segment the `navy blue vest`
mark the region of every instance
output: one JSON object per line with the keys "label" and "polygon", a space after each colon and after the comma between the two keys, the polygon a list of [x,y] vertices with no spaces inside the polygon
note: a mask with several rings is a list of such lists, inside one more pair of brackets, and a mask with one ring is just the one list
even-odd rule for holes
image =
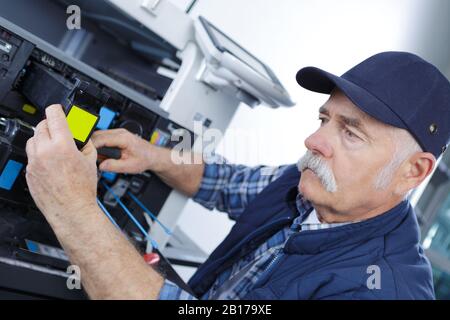
{"label": "navy blue vest", "polygon": [[[321,230],[301,231],[290,238],[284,247],[283,254],[274,266],[264,274],[244,299],[434,299],[434,294],[430,264],[424,255],[419,243],[419,228],[413,210],[408,201],[404,201],[384,214],[362,222]],[[290,223],[299,214],[295,207],[295,200],[300,174],[294,164],[286,169],[283,175],[265,188],[248,206],[236,222],[229,234],[191,278],[189,284],[195,294],[200,297],[210,288],[217,276],[246,254],[255,249],[271,236]]]}

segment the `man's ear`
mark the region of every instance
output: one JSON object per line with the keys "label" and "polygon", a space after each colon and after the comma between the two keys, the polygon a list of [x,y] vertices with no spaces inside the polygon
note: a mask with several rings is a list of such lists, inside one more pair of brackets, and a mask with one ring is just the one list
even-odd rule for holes
{"label": "man's ear", "polygon": [[397,186],[396,190],[399,194],[403,194],[415,188],[429,176],[432,172],[436,163],[436,159],[432,153],[426,152],[418,152],[413,155],[406,161],[402,165],[400,169],[400,180]]}

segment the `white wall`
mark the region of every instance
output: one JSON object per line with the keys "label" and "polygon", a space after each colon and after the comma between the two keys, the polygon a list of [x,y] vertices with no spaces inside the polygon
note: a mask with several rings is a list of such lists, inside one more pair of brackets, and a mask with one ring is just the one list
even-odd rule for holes
{"label": "white wall", "polygon": [[[449,2],[445,0],[301,0],[200,0],[191,14],[195,16],[202,15],[271,67],[291,94],[297,104],[294,108],[272,109],[262,106],[252,109],[244,105],[240,106],[218,151],[232,161],[250,165],[263,164],[276,165],[295,162],[305,151],[304,139],[318,127],[317,110],[328,96],[309,92],[299,87],[295,80],[295,74],[299,68],[310,65],[322,68],[336,74],[341,74],[357,63],[378,52],[392,50],[410,51],[420,54],[427,51],[431,60],[433,50],[422,50],[423,37],[437,36],[431,31],[423,30],[422,26],[426,21],[430,22],[431,7],[442,7],[447,11]],[[210,212],[193,203],[189,203],[180,220],[180,226],[187,233],[207,252],[211,252],[221,240],[225,237],[232,225],[224,213]],[[434,40],[448,45],[448,37]]]}

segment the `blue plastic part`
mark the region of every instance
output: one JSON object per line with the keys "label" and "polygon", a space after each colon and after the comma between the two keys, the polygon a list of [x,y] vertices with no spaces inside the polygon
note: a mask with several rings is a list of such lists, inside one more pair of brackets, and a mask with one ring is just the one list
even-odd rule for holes
{"label": "blue plastic part", "polygon": [[37,243],[33,242],[35,241],[26,240],[26,244],[28,248],[30,251],[35,253],[39,252],[39,248],[37,244]]}
{"label": "blue plastic part", "polygon": [[13,160],[9,160],[4,168],[2,173],[0,177],[0,188],[6,189],[7,190],[11,190],[20,172],[23,167],[23,164]]}
{"label": "blue plastic part", "polygon": [[97,125],[97,129],[104,130],[108,129],[111,125],[116,115],[116,113],[110,109],[104,106],[102,108],[101,106],[100,112],[99,114],[100,118]]}
{"label": "blue plastic part", "polygon": [[115,181],[116,178],[118,174],[113,172],[103,172],[102,175],[103,178],[109,182],[111,182]]}

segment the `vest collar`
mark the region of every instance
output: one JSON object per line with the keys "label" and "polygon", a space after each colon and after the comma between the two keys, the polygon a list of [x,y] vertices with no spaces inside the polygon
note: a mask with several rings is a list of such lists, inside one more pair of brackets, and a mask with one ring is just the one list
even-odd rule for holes
{"label": "vest collar", "polygon": [[[411,205],[405,200],[386,212],[373,218],[358,222],[326,229],[316,230],[308,230],[302,231],[290,238],[286,244],[284,250],[287,253],[302,254],[313,254],[341,247],[358,244],[373,238],[385,235],[397,228],[407,217],[411,218],[414,214]],[[418,237],[418,231],[409,230],[412,242]]]}

